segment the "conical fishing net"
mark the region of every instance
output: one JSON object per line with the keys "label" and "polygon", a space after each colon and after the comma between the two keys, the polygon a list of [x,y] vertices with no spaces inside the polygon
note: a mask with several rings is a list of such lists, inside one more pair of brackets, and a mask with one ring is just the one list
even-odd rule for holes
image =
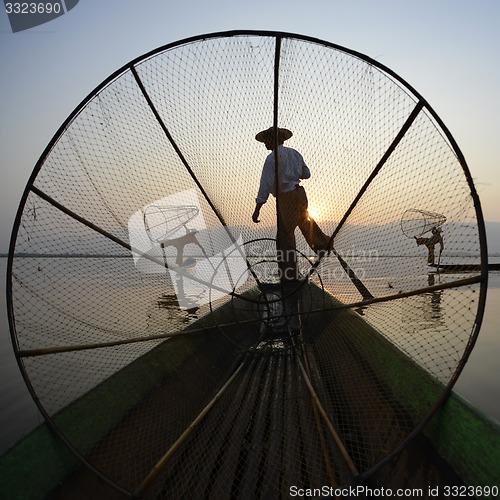
{"label": "conical fishing net", "polygon": [[446,217],[443,215],[423,210],[413,209],[409,209],[404,212],[401,221],[401,230],[407,237],[412,238],[418,237],[430,231],[434,228],[438,228],[446,222]]}
{"label": "conical fishing net", "polygon": [[[393,72],[367,57],[336,45],[296,35],[265,32],[234,32],[200,36],[163,47],[124,66],[89,95],[61,127],[38,161],[21,202],[11,245],[8,276],[10,319],[14,348],[28,386],[49,424],[84,462],[123,493],[148,498],[287,498],[291,487],[341,486],[366,480],[422,427],[448,394],[474,343],[482,318],[486,283],[484,226],[476,192],[463,157],[447,129],[422,97]],[[299,182],[309,199],[305,231],[295,230],[294,280],[283,280],[277,235],[290,221],[284,210],[278,219],[276,201],[283,208],[287,194],[270,195],[260,211],[258,223],[251,222],[267,151],[255,134],[274,126],[294,133],[283,145],[299,151],[312,176]],[[423,218],[401,219],[413,207],[445,217],[440,224],[445,247],[440,261],[466,259],[483,265],[483,271],[441,274],[429,272],[426,246],[415,244],[413,229]],[[314,249],[305,240],[313,219],[326,239]],[[274,127],[272,149],[280,139]]]}

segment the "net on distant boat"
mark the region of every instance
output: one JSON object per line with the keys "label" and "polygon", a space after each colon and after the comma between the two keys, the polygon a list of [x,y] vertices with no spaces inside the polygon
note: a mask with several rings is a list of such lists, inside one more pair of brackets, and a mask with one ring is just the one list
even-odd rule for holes
{"label": "net on distant boat", "polygon": [[414,209],[408,209],[403,214],[401,221],[401,228],[406,237],[412,238],[419,237],[435,228],[439,228],[446,222],[446,218],[444,215],[424,210]]}
{"label": "net on distant boat", "polygon": [[[63,124],[39,159],[20,203],[9,255],[8,296],[13,347],[30,391],[49,424],[81,460],[122,493],[150,498],[287,498],[291,487],[343,486],[372,479],[443,403],[477,338],[484,307],[486,281],[485,234],[479,201],[466,162],[448,130],[423,98],[392,71],[371,58],[339,46],[303,36],[269,32],[232,32],[201,36],[164,46],[125,65],[91,93]],[[297,230],[295,263],[300,273],[298,281],[282,283],[276,243],[277,215],[273,197],[261,208],[259,225],[251,221],[266,151],[255,134],[276,124],[294,133],[284,144],[299,150],[313,175],[303,182],[309,201],[309,212],[332,244],[315,253]],[[438,223],[445,244],[440,263],[468,260],[483,266],[474,272],[439,274],[429,272],[427,249],[412,239]]]}

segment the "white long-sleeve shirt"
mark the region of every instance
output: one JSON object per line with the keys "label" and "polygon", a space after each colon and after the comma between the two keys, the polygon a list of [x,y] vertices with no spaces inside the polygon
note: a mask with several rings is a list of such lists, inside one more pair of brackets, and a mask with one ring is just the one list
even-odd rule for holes
{"label": "white long-sleeve shirt", "polygon": [[[279,145],[277,150],[278,152],[278,168],[279,192],[287,192],[291,191],[300,183],[300,179],[308,179],[311,175],[310,170],[306,165],[301,154],[295,149]],[[275,166],[274,151],[272,151],[266,159],[263,167],[258,194],[256,199],[256,203],[265,203],[270,195],[276,196],[275,187]]]}

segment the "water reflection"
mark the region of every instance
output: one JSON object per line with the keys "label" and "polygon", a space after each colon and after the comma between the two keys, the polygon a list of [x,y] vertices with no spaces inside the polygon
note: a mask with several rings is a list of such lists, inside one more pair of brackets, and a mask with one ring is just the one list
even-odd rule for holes
{"label": "water reflection", "polygon": [[[442,302],[442,296],[443,290],[438,290],[434,291],[428,292],[422,294],[423,328],[426,324],[433,328],[444,324],[443,313],[441,304]],[[429,273],[428,278],[428,285],[433,287],[436,283],[436,275],[433,273]]]}
{"label": "water reflection", "polygon": [[[469,286],[454,289],[432,290],[417,295],[371,305],[363,309],[362,313],[367,321],[408,356],[441,381],[447,383],[455,371],[469,340],[474,324],[477,310],[476,291],[473,287]],[[426,278],[428,287],[439,284],[440,275],[428,274]]]}
{"label": "water reflection", "polygon": [[146,329],[152,332],[171,334],[173,336],[179,333],[182,333],[185,327],[199,319],[206,311],[202,308],[196,305],[190,309],[180,309],[177,294],[173,291],[169,292],[166,292],[157,297],[156,301],[152,301],[147,308],[146,315]]}

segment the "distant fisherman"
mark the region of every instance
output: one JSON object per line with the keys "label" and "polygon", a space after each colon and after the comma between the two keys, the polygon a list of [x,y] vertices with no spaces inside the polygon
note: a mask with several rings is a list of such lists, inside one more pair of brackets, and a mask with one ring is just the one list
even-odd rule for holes
{"label": "distant fisherman", "polygon": [[428,265],[433,267],[435,256],[435,248],[436,244],[440,243],[440,255],[444,248],[444,243],[443,238],[441,234],[443,230],[439,227],[433,227],[431,231],[433,236],[427,237],[415,237],[417,245],[425,245],[428,250]]}

